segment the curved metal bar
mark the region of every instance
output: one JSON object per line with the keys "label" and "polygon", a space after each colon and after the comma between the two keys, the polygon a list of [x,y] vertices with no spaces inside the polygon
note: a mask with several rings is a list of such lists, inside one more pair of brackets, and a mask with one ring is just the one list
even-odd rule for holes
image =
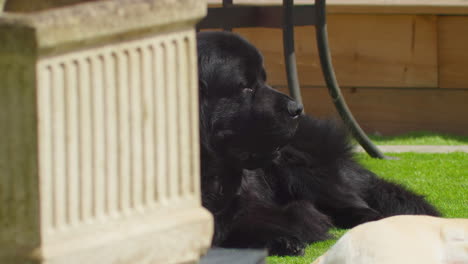
{"label": "curved metal bar", "polygon": [[283,0],[283,41],[284,57],[287,77],[288,87],[291,95],[297,102],[302,104],[302,100],[298,78],[295,53],[294,46],[294,27],[293,12],[294,0]]}
{"label": "curved metal bar", "polygon": [[[233,0],[223,0],[222,3],[222,7],[224,8],[230,6],[232,6],[233,2]],[[232,28],[226,27],[222,29],[225,31],[232,32]]]}
{"label": "curved metal bar", "polygon": [[316,37],[317,43],[321,66],[325,80],[329,93],[338,112],[348,128],[359,143],[371,157],[383,159],[388,159],[371,141],[357,123],[349,109],[342,95],[339,87],[336,78],[331,61],[331,59],[328,42],[328,37],[326,23],[326,15],[325,0],[315,0],[317,24],[316,25]]}

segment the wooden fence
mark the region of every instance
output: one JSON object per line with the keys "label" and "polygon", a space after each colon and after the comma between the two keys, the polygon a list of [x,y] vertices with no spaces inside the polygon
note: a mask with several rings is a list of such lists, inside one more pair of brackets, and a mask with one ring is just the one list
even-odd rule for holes
{"label": "wooden fence", "polygon": [[[363,0],[328,0],[328,22],[331,51],[337,77],[349,106],[364,129],[369,133],[395,134],[417,130],[421,130],[468,135],[468,2],[458,0],[431,1],[413,0],[403,1]],[[337,116],[328,97],[321,72],[316,46],[313,26],[296,27],[295,33],[298,68],[307,113],[321,117]],[[269,81],[275,87],[286,90],[286,79],[283,58],[281,29],[252,28],[234,30],[253,42],[264,54]],[[246,3],[279,4],[282,2],[273,0],[264,1],[242,0],[234,3]],[[303,0],[295,3],[314,3]]]}

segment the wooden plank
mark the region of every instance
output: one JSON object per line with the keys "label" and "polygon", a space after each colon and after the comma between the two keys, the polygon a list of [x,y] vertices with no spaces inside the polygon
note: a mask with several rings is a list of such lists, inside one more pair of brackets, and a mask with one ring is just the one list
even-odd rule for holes
{"label": "wooden plank", "polygon": [[[453,14],[468,14],[468,2],[465,0],[407,0],[403,1],[399,0],[327,0],[327,11],[330,13],[379,14]],[[234,0],[234,4],[255,5],[281,5],[283,0]],[[294,4],[313,4],[313,0],[296,0]],[[213,6],[216,5],[220,5],[221,0],[208,0],[208,3]]]}
{"label": "wooden plank", "polygon": [[[355,117],[366,132],[388,135],[400,134],[411,131],[429,131],[462,135],[468,135],[467,109],[468,95],[468,89],[432,89],[370,88],[344,88],[342,90],[347,103]],[[314,116],[322,118],[339,118],[335,110],[326,88],[320,88],[302,87],[303,99],[306,112]],[[285,91],[284,87],[279,89]]]}
{"label": "wooden plank", "polygon": [[468,16],[441,16],[438,21],[439,29],[439,74],[440,82],[439,84],[441,88],[468,88],[468,54],[467,50],[468,44]]}
{"label": "wooden plank", "polygon": [[[243,6],[221,7],[215,7],[209,8],[206,17],[201,20],[197,25],[197,28],[211,28],[215,27],[230,28],[253,27],[258,27],[281,28],[283,24],[283,8],[280,6]],[[293,25],[297,26],[312,25],[316,24],[315,11],[315,7],[311,5],[295,5],[293,9],[294,16],[293,19]]]}
{"label": "wooden plank", "polygon": [[[437,87],[438,83],[437,74],[437,49],[436,45],[437,35],[436,16],[404,15],[381,16],[377,15],[330,15],[329,20],[329,40],[335,69],[339,83],[343,86],[376,87]],[[270,82],[277,85],[284,85],[286,81],[283,59],[281,29],[267,29],[253,28],[251,29],[236,29],[235,31],[246,37],[263,52]],[[298,68],[301,84],[323,86],[324,84],[316,50],[314,26],[308,27],[297,27],[295,35]]]}

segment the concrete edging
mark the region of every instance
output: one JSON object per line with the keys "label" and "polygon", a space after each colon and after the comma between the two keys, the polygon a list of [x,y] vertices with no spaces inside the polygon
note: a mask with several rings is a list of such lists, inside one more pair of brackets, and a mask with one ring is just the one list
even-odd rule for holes
{"label": "concrete edging", "polygon": [[[383,152],[394,153],[413,152],[422,153],[441,153],[464,152],[468,152],[468,145],[449,146],[445,145],[382,145],[377,147]],[[365,152],[361,146],[356,146],[355,151],[358,152]]]}

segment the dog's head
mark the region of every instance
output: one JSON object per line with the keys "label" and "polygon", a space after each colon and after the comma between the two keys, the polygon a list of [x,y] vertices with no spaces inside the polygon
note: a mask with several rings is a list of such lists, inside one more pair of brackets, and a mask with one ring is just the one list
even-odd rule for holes
{"label": "dog's head", "polygon": [[199,70],[202,141],[211,146],[219,155],[223,155],[233,161],[237,161],[243,168],[253,169],[263,166],[268,162],[274,160],[278,153],[279,148],[288,143],[296,131],[299,119],[303,111],[303,107],[286,95],[275,90],[266,83],[266,73],[263,66],[263,59],[258,50],[244,39],[235,34],[223,32],[204,32],[198,34],[198,58]]}

